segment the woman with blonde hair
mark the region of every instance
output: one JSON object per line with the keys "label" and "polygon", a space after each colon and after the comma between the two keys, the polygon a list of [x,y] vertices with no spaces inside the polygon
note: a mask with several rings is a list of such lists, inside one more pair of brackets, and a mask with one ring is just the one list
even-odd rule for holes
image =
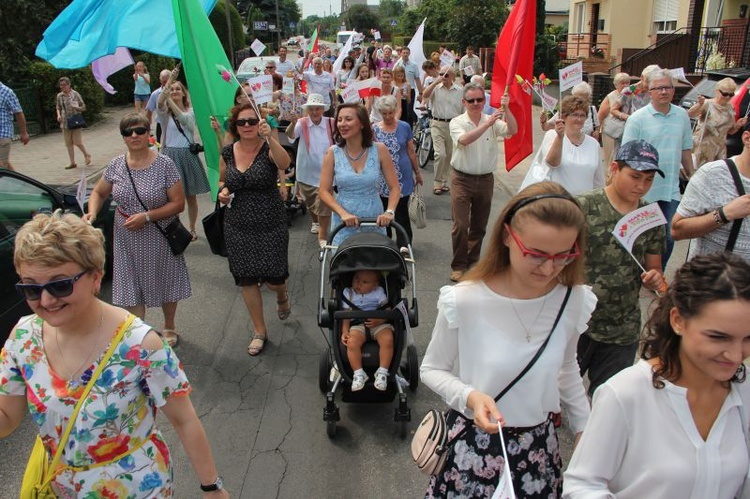
{"label": "woman with blonde hair", "polygon": [[397,90],[401,97],[400,101],[401,115],[400,119],[412,126],[413,126],[415,119],[413,108],[413,103],[411,97],[411,87],[406,78],[405,70],[403,66],[396,66],[393,70],[393,85]]}
{"label": "woman with blonde hair", "polygon": [[514,488],[518,497],[559,497],[562,490],[562,466],[555,423],[564,404],[572,431],[579,439],[588,418],[589,408],[576,358],[576,346],[596,305],[596,296],[584,283],[585,217],[577,201],[557,183],[542,182],[524,189],[511,199],[497,220],[484,255],[463,277],[458,285],[442,287],[438,301],[438,316],[420,370],[421,380],[451,407],[448,417],[450,449],[444,470],[431,478],[426,497],[492,497],[505,464],[497,432],[501,423]]}
{"label": "woman with blonde hair", "polygon": [[80,94],[71,88],[71,80],[67,77],[62,77],[57,81],[60,91],[57,95],[56,100],[56,106],[57,120],[63,132],[64,143],[68,152],[69,164],[64,169],[72,169],[78,167],[75,158],[75,154],[74,147],[78,147],[80,151],[84,154],[85,164],[87,166],[91,165],[92,159],[82,141],[82,128],[77,128],[73,129],[69,128],[68,119],[77,115],[81,115],[87,108]]}
{"label": "woman with blonde hair", "polygon": [[688,111],[688,115],[692,118],[697,118],[698,122],[693,132],[695,163],[696,168],[708,162],[726,158],[727,153],[726,142],[727,135],[735,133],[747,123],[749,117],[745,116],[736,120],[734,108],[730,102],[735,93],[737,86],[733,79],[727,77],[716,83],[714,99],[706,99],[703,95],[699,95],[697,101]]}
{"label": "woman with blonde hair", "polygon": [[[0,435],[5,436],[13,432],[29,413],[48,456],[59,455],[59,467],[52,471],[51,487],[56,497],[125,497],[132,498],[173,497],[175,493],[172,457],[157,424],[157,408],[164,414],[181,442],[203,491],[201,495],[187,494],[208,499],[229,497],[218,474],[207,437],[190,399],[191,387],[174,351],[150,326],[123,309],[100,300],[105,262],[104,235],[76,215],[57,213],[38,214],[18,231],[15,241],[14,264],[21,281],[16,285],[35,314],[21,318],[11,334],[0,357]],[[90,392],[84,398],[84,392],[90,383]],[[63,442],[63,433],[70,436]]]}
{"label": "woman with blonde hair", "polygon": [[[598,117],[599,121],[602,125],[601,132],[603,147],[604,168],[607,169],[620,147],[622,134],[625,126],[625,121],[613,115],[612,110],[619,97],[622,90],[630,84],[630,76],[626,73],[622,72],[616,74],[613,79],[613,84],[615,88],[601,102],[598,113]],[[613,130],[609,136],[606,132],[607,129]],[[615,125],[610,128],[607,127],[610,125]]]}

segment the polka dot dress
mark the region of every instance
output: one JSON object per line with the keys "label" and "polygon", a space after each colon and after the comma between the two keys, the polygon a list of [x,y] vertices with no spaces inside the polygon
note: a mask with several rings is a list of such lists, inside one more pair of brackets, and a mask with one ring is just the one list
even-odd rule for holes
{"label": "polka dot dress", "polygon": [[225,184],[235,196],[229,209],[225,211],[225,235],[230,271],[234,277],[237,285],[246,286],[261,282],[273,284],[282,284],[288,276],[288,246],[289,236],[285,209],[277,187],[278,170],[270,158],[268,145],[264,143],[256,156],[252,165],[244,172],[240,172],[236,167],[232,144],[227,146],[222,151],[222,156],[227,166]]}
{"label": "polka dot dress", "polygon": [[[126,168],[125,155],[114,158],[104,172],[104,178],[113,185],[112,194],[118,208],[115,216],[114,229],[113,304],[128,307],[144,304],[148,307],[159,307],[165,303],[177,302],[191,296],[191,288],[187,269],[183,255],[173,256],[165,236],[155,227],[157,222],[163,229],[176,217],[172,217],[152,223],[147,223],[139,230],[128,230],[123,225],[128,215],[145,211],[136,196]],[[172,159],[159,154],[148,168],[131,171],[139,196],[149,209],[159,208],[168,202],[167,190],[181,179]]]}

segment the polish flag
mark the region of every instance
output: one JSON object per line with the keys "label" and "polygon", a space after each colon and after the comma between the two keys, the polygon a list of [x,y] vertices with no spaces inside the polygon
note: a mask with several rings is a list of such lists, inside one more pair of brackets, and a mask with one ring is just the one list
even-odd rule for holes
{"label": "polish flag", "polygon": [[369,79],[357,82],[355,84],[359,94],[360,98],[364,98],[376,96],[380,96],[382,91],[382,83],[379,79],[375,78],[369,78]]}

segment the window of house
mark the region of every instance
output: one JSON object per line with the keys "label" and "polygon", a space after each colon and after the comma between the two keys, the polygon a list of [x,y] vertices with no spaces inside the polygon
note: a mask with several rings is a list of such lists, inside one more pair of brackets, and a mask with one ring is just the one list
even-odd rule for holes
{"label": "window of house", "polygon": [[585,12],[586,2],[580,2],[575,4],[574,5],[574,15],[573,19],[574,25],[573,33],[583,33],[587,31],[585,24]]}
{"label": "window of house", "polygon": [[655,33],[669,33],[675,31],[677,28],[677,21],[679,5],[679,0],[654,0],[653,28]]}

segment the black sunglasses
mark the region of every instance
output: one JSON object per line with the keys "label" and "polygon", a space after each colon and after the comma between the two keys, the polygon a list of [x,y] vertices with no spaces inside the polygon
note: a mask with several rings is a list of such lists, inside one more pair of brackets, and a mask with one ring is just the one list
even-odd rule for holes
{"label": "black sunglasses", "polygon": [[122,136],[125,137],[130,137],[134,131],[137,135],[143,135],[149,132],[149,127],[140,126],[139,127],[135,127],[123,129],[120,131]]}
{"label": "black sunglasses", "polygon": [[482,103],[486,100],[485,99],[483,96],[482,98],[466,99],[464,100],[469,104]]}
{"label": "black sunglasses", "polygon": [[56,298],[63,298],[71,295],[74,289],[74,284],[84,275],[89,271],[85,270],[72,277],[48,282],[44,284],[33,284],[20,282],[16,284],[17,291],[23,295],[26,300],[35,301],[40,300],[43,291],[45,290],[51,295]]}
{"label": "black sunglasses", "polygon": [[734,95],[734,93],[732,92],[726,92],[719,90],[719,92],[722,96],[727,97],[733,97]]}
{"label": "black sunglasses", "polygon": [[259,124],[260,120],[256,118],[251,118],[247,119],[239,119],[235,120],[236,126],[241,127],[246,125],[255,126]]}

